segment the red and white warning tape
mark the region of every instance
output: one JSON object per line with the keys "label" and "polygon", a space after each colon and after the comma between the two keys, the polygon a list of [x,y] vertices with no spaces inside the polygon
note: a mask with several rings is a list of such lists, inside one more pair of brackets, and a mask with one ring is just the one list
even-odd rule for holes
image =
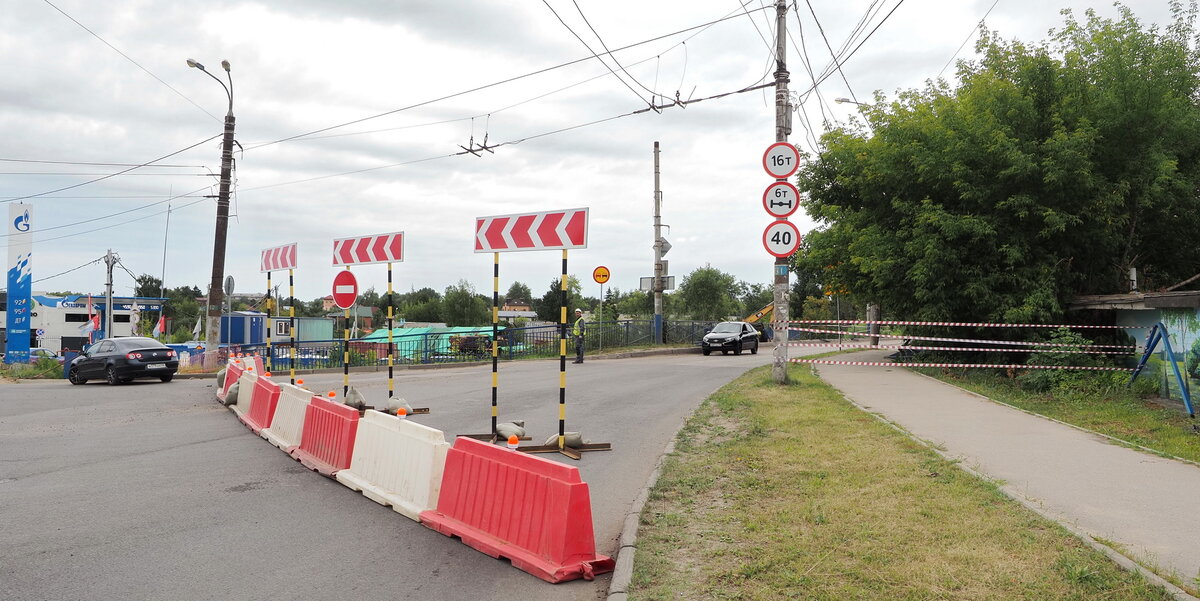
{"label": "red and white warning tape", "polygon": [[1099,371],[1111,371],[1132,372],[1131,368],[1079,366],[1051,366],[1008,364],[966,364],[944,363],[910,363],[841,361],[797,358],[789,360],[794,363],[803,363],[829,365],[862,366],[913,367],[962,368],[990,368],[1013,369],[1053,369]]}
{"label": "red and white warning tape", "polygon": [[1036,347],[1067,347],[1085,349],[1109,348],[1133,351],[1137,347],[1130,345],[1078,345],[1066,343],[1051,343],[1016,341],[966,339],[880,334],[871,334],[809,328],[788,328],[792,331],[860,337],[874,337],[894,339],[952,342],[980,343],[1015,346]]}
{"label": "red and white warning tape", "polygon": [[1016,324],[994,323],[959,322],[904,321],[877,321],[855,320],[797,320],[789,323],[798,324],[841,324],[862,325],[866,324],[931,326],[950,327],[981,327],[988,328],[995,327],[1024,328],[1060,328],[1083,329],[1143,329],[1149,326],[1088,325],[1052,324]]}
{"label": "red and white warning tape", "polygon": [[[938,351],[996,352],[1049,352],[1049,349],[1003,348],[971,347],[937,347],[906,345],[891,346],[854,343],[818,342],[820,343],[789,343],[788,347],[825,347],[891,350]],[[1054,350],[1053,352],[1068,354],[1127,354],[1127,351],[1119,350],[1107,350],[1095,351],[1067,349],[1065,350]]]}

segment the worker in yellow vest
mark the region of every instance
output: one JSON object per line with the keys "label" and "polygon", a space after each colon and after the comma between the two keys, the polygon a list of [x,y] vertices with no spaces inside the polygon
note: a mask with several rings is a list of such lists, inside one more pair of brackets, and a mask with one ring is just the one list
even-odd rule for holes
{"label": "worker in yellow vest", "polygon": [[575,343],[576,355],[576,359],[573,363],[578,364],[582,364],[584,351],[584,321],[582,309],[576,308],[575,313],[576,319],[573,326],[572,333]]}

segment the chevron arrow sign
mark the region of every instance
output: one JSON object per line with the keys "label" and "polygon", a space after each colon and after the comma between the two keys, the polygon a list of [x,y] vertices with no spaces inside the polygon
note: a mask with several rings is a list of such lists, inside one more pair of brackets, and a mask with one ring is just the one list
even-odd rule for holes
{"label": "chevron arrow sign", "polygon": [[267,272],[279,270],[295,269],[297,265],[297,242],[285,245],[262,250],[261,253],[260,272]]}
{"label": "chevron arrow sign", "polygon": [[475,218],[475,253],[587,248],[588,207],[535,213],[506,215]]}
{"label": "chevron arrow sign", "polygon": [[403,231],[394,233],[380,234],[338,239],[333,241],[333,266],[340,266],[378,263],[403,262]]}

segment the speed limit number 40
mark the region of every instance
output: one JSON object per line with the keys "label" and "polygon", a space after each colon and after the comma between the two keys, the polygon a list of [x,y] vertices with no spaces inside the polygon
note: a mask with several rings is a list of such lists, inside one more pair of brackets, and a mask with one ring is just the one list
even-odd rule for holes
{"label": "speed limit number 40", "polygon": [[783,179],[789,177],[799,169],[799,153],[793,145],[785,142],[778,142],[768,147],[763,157],[763,167],[769,175],[778,179]]}
{"label": "speed limit number 40", "polygon": [[763,197],[763,207],[771,215],[777,218],[785,218],[796,212],[799,206],[798,201],[798,190],[792,184],[785,182],[774,182],[766,188]]}
{"label": "speed limit number 40", "polygon": [[782,220],[771,223],[765,230],[763,236],[763,244],[769,254],[779,258],[789,257],[796,252],[800,243],[801,236],[796,226],[792,222]]}

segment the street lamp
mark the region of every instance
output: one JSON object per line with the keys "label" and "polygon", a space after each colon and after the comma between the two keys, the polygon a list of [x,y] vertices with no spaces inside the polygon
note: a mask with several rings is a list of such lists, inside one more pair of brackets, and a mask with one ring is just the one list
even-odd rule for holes
{"label": "street lamp", "polygon": [[848,98],[842,97],[834,98],[834,102],[839,104],[848,103],[863,106],[867,104],[865,103],[858,102]]}
{"label": "street lamp", "polygon": [[233,86],[230,71],[230,64],[226,59],[220,63],[226,73],[229,84],[228,86],[217,77],[208,72],[203,65],[192,59],[187,59],[187,65],[192,68],[197,68],[219,83],[225,91],[228,101],[228,110],[225,117],[219,192],[217,206],[212,271],[208,300],[208,322],[206,326],[205,354],[215,362],[218,356],[212,353],[219,351],[221,311],[223,304],[223,285],[229,206],[235,119],[233,112]]}

